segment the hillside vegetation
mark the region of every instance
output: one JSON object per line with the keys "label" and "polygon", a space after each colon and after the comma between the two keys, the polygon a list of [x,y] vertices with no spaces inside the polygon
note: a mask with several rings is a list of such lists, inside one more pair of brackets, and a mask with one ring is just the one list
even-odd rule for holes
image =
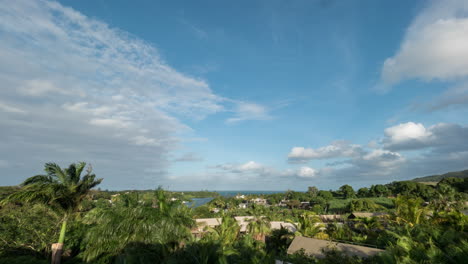
{"label": "hillside vegetation", "polygon": [[446,178],[467,178],[468,176],[468,170],[462,170],[464,171],[449,172],[444,174],[438,175],[434,175],[416,178],[415,178],[411,181],[420,182],[438,182]]}
{"label": "hillside vegetation", "polygon": [[[468,178],[445,178],[434,187],[411,181],[394,182],[384,185],[379,184],[354,190],[352,186],[346,184],[335,190],[320,190],[312,185],[302,192],[289,190],[283,193],[229,197],[218,196],[205,205],[195,208],[184,205],[184,199],[198,196],[217,195],[209,192],[171,192],[159,188],[155,190],[111,192],[95,190],[103,179],[98,178],[83,161],[64,169],[53,163],[46,163],[45,174],[28,178],[20,186],[0,188],[0,263],[19,264],[31,263],[76,264],[147,264],[159,263],[168,264],[190,264],[194,263],[213,264],[272,264],[279,260],[294,264],[309,263],[323,264],[336,263],[346,264],[451,263],[464,263],[468,257],[468,217],[463,212],[468,196]],[[326,257],[319,259],[299,252],[288,254],[288,248],[296,236],[300,236],[361,245],[386,250],[375,256],[352,257],[336,249],[322,249]],[[278,221],[294,226],[293,230],[285,228],[273,229],[272,221]],[[237,220],[237,216],[246,216],[243,231]],[[324,215],[339,214],[338,218],[329,221]],[[199,218],[210,218],[219,224],[204,225],[208,220]],[[374,217],[364,216],[358,212],[371,212]]]}

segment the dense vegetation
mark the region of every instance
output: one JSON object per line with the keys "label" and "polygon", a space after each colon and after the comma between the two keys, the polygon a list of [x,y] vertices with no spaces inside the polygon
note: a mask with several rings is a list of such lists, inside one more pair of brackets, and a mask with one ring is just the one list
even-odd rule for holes
{"label": "dense vegetation", "polygon": [[[303,192],[288,191],[284,193],[265,195],[250,195],[242,198],[217,196],[208,204],[192,209],[182,203],[185,199],[208,196],[213,193],[168,192],[163,190],[112,192],[91,190],[101,182],[89,169],[84,173],[85,163],[72,164],[65,170],[52,163],[45,166],[46,174],[29,178],[19,187],[0,188],[0,263],[50,263],[51,245],[57,241],[64,246],[60,254],[64,263],[274,263],[275,258],[295,263],[461,263],[468,258],[468,218],[462,213],[467,196],[467,178],[447,178],[432,186],[411,181],[395,182],[385,185],[375,185],[357,190],[346,184],[337,190],[319,190],[314,186]],[[318,260],[299,252],[288,256],[286,251],[294,236],[304,236],[372,246],[385,249],[386,253],[367,259],[349,257],[338,251],[332,250],[326,251],[326,258]],[[345,218],[350,212],[386,212],[382,217],[360,218],[343,222],[322,223],[319,214],[344,214]],[[196,229],[194,218],[222,217],[222,225],[205,229],[203,235],[195,235],[192,231]],[[269,221],[284,221],[294,223],[298,230],[294,234],[284,228],[275,230],[270,229]],[[240,232],[240,228],[233,216],[253,216],[245,233]],[[257,204],[251,201],[255,198],[264,198],[267,204]]]}
{"label": "dense vegetation", "polygon": [[438,182],[446,178],[468,178],[468,170],[462,170],[464,171],[450,172],[439,175],[434,175],[416,178],[412,180],[414,181],[419,182]]}

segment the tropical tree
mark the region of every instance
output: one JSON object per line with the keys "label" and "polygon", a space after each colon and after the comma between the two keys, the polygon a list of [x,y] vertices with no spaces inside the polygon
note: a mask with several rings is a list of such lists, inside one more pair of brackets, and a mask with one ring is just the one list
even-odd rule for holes
{"label": "tropical tree", "polygon": [[155,194],[157,200],[155,205],[148,203],[141,202],[137,193],[132,193],[120,195],[116,201],[114,206],[110,208],[96,208],[89,212],[83,220],[88,226],[89,230],[84,241],[86,246],[84,251],[83,256],[86,261],[95,261],[101,258],[107,258],[108,263],[114,259],[120,259],[123,263],[131,256],[127,254],[129,249],[150,247],[152,249],[147,252],[156,251],[160,262],[174,250],[180,246],[181,242],[190,238],[190,229],[194,224],[190,209],[184,206],[181,206],[180,201],[170,201],[162,189],[158,189]]}
{"label": "tropical tree", "polygon": [[354,198],[356,195],[354,189],[353,190],[352,186],[346,184],[340,187],[339,190],[345,199],[352,198]]}
{"label": "tropical tree", "polygon": [[422,207],[423,200],[420,198],[412,198],[404,196],[399,195],[394,201],[396,210],[394,215],[394,219],[396,223],[401,224],[406,224],[411,227],[418,224],[422,223],[425,219],[427,215],[427,208]]}
{"label": "tropical tree", "polygon": [[296,225],[297,229],[295,233],[296,237],[297,236],[316,237],[318,234],[318,237],[323,238],[326,234],[320,230],[326,227],[325,226],[317,215],[307,214],[303,214],[298,217],[298,220],[295,224],[295,222],[291,220],[286,220]]}
{"label": "tropical tree", "polygon": [[249,221],[247,228],[248,233],[252,235],[252,237],[256,240],[265,242],[265,236],[271,232],[270,221],[271,220],[267,217],[261,216],[255,216],[247,221]]}
{"label": "tropical tree", "polygon": [[44,170],[47,174],[33,176],[27,179],[21,184],[21,188],[16,192],[6,197],[1,203],[19,202],[34,203],[41,203],[46,205],[58,212],[63,216],[61,220],[62,225],[58,242],[52,245],[52,263],[60,263],[61,256],[67,227],[67,223],[79,209],[82,202],[88,194],[91,189],[101,183],[102,179],[96,179],[96,175],[92,173],[92,167],[88,166],[85,175],[81,175],[86,166],[85,162],[73,163],[67,168],[63,169],[58,165],[54,163],[46,163]]}
{"label": "tropical tree", "polygon": [[207,227],[208,234],[203,239],[210,241],[214,240],[219,242],[224,250],[232,246],[233,243],[235,242],[239,235],[240,227],[236,220],[232,217],[227,215],[223,215],[221,219],[221,224],[215,228]]}
{"label": "tropical tree", "polygon": [[362,199],[353,199],[349,204],[348,209],[350,212],[369,211],[374,211],[383,209],[383,206],[377,204],[373,201],[369,199],[364,199],[366,198]]}

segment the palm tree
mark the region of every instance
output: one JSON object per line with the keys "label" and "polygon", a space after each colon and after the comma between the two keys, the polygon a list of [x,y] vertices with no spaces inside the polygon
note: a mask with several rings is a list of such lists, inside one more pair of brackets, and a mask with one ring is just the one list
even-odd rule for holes
{"label": "palm tree", "polygon": [[398,196],[395,200],[396,211],[394,215],[394,220],[399,224],[403,224],[401,223],[407,224],[411,227],[418,224],[422,223],[425,219],[427,215],[427,209],[421,206],[422,202],[423,202],[421,198],[411,198],[404,196]]}
{"label": "palm tree", "polygon": [[253,218],[248,220],[249,222],[247,229],[248,233],[252,235],[252,237],[256,240],[265,242],[265,236],[270,233],[271,229],[270,225],[270,221],[268,217],[260,216],[254,216]]}
{"label": "palm tree", "polygon": [[97,258],[105,256],[111,258],[118,257],[123,261],[130,256],[125,252],[128,250],[136,250],[153,245],[161,245],[157,248],[159,261],[154,260],[159,263],[175,249],[179,247],[182,241],[190,237],[190,229],[194,224],[190,209],[180,205],[180,201],[170,201],[167,197],[166,193],[162,189],[158,189],[155,194],[157,201],[157,205],[153,206],[149,203],[142,203],[139,198],[138,193],[131,193],[122,195],[115,201],[115,205],[110,208],[96,208],[90,211],[85,217],[83,222],[90,225],[85,240],[86,247],[83,253],[85,260],[89,262],[94,262]]}
{"label": "palm tree", "polygon": [[96,175],[92,173],[92,167],[89,165],[84,176],[81,175],[86,166],[86,162],[72,163],[67,169],[63,169],[58,165],[54,163],[46,163],[44,170],[47,174],[34,176],[25,180],[21,185],[21,189],[5,198],[1,203],[19,202],[42,203],[59,212],[63,215],[62,221],[62,225],[58,242],[52,245],[52,264],[60,263],[66,231],[67,223],[76,211],[78,211],[82,201],[88,194],[91,189],[101,183],[102,179],[96,179]]}
{"label": "palm tree", "polygon": [[320,222],[322,222],[320,218],[316,215],[305,214],[301,214],[296,224],[294,221],[288,220],[288,222],[295,224],[297,228],[297,230],[295,233],[296,236],[299,236],[314,237],[318,235],[321,239],[325,233],[321,232],[321,229],[325,228],[325,225]]}
{"label": "palm tree", "polygon": [[221,243],[223,250],[225,250],[230,247],[231,247],[233,243],[237,240],[240,231],[240,227],[236,220],[232,217],[228,215],[223,215],[220,225],[214,228],[207,227],[208,235],[203,239],[219,241]]}

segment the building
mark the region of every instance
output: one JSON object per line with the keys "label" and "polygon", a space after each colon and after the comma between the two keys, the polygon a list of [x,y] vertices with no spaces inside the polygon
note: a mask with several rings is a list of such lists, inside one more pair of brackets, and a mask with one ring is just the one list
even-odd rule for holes
{"label": "building", "polygon": [[353,212],[355,213],[351,213],[348,217],[349,221],[351,219],[362,218],[383,217],[387,216],[388,214],[389,213],[377,212],[372,213],[364,212]]}
{"label": "building", "polygon": [[248,206],[248,204],[246,203],[241,203],[237,206],[241,209],[246,209]]}
{"label": "building", "polygon": [[252,199],[251,201],[256,204],[261,205],[265,205],[267,204],[267,200],[262,198],[254,198],[256,199]]}
{"label": "building", "polygon": [[280,230],[278,229],[284,228],[293,233],[297,231],[297,227],[294,224],[282,221],[272,221],[271,220],[270,225],[271,230]]}
{"label": "building", "polygon": [[317,258],[321,258],[325,257],[323,251],[329,249],[331,250],[334,249],[338,250],[348,256],[356,256],[365,258],[373,256],[384,252],[384,250],[375,248],[355,245],[351,244],[343,243],[339,243],[331,241],[305,237],[297,236],[292,242],[287,251],[288,254],[292,254],[303,249],[306,254]]}
{"label": "building", "polygon": [[251,222],[249,221],[255,217],[251,216],[236,216],[235,219],[238,223],[240,227],[240,232],[245,233],[246,233],[248,224]]}
{"label": "building", "polygon": [[203,233],[204,233],[206,228],[209,227],[213,228],[220,225],[222,222],[222,218],[202,218],[200,219],[195,219],[196,225],[196,227],[191,230],[191,233],[195,235],[195,236],[199,236]]}
{"label": "building", "polygon": [[336,221],[340,222],[344,221],[344,217],[341,215],[318,215],[322,222],[336,222]]}

